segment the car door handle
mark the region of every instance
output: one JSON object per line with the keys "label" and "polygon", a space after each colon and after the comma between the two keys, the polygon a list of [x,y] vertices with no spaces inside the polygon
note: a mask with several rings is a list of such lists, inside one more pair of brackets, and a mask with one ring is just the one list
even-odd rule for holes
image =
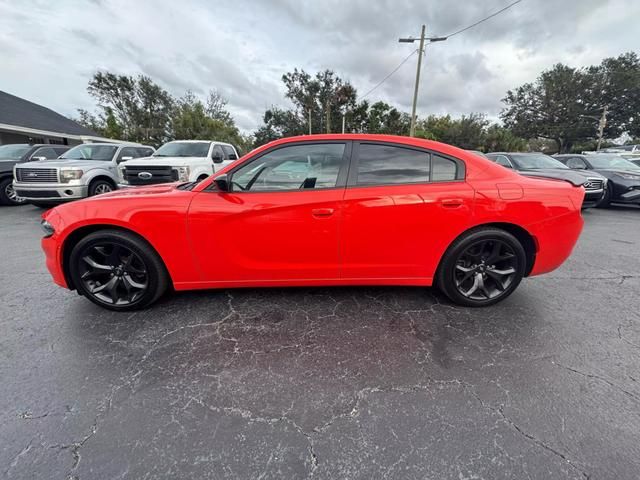
{"label": "car door handle", "polygon": [[459,207],[463,205],[463,199],[459,198],[449,198],[445,199],[441,199],[441,205],[446,208],[455,208]]}
{"label": "car door handle", "polygon": [[312,211],[312,215],[316,217],[327,217],[331,216],[334,212],[334,208],[319,208],[317,209],[313,209]]}

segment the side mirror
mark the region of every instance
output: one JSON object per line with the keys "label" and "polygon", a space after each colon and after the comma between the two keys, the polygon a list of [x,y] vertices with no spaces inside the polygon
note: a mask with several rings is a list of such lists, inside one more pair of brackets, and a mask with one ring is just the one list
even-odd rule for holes
{"label": "side mirror", "polygon": [[212,154],[212,159],[214,163],[222,163],[223,161],[223,157],[221,153],[219,152],[215,152],[213,153]]}
{"label": "side mirror", "polygon": [[131,156],[123,156],[121,159],[121,161],[126,161],[131,160],[135,157]]}
{"label": "side mirror", "polygon": [[229,160],[237,160],[238,158],[239,157],[235,154],[230,154],[229,156]]}
{"label": "side mirror", "polygon": [[216,184],[217,189],[223,192],[228,192],[230,189],[229,176],[228,178],[227,174],[223,174],[218,176],[214,179],[215,186]]}
{"label": "side mirror", "polygon": [[40,161],[47,160],[47,157],[45,156],[34,156],[30,159],[33,161]]}

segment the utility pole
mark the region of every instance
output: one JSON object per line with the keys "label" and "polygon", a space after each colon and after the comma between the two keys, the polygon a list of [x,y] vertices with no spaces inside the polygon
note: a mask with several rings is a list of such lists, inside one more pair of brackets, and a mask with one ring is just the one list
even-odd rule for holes
{"label": "utility pole", "polygon": [[345,125],[346,111],[344,111],[342,115],[342,134],[345,134]]}
{"label": "utility pole", "polygon": [[309,128],[309,135],[312,135],[312,120],[311,122],[312,112],[310,107],[309,112],[308,118]]}
{"label": "utility pole", "polygon": [[424,52],[424,48],[425,32],[426,27],[423,23],[421,30],[420,42],[418,52],[418,58],[414,91],[411,120],[410,129],[410,136],[415,137],[416,111],[420,77],[422,58]]}
{"label": "utility pole", "polygon": [[[432,42],[445,41],[448,37],[425,37],[426,26],[423,24],[421,29],[420,42],[418,52],[418,61],[417,65],[416,76],[413,99],[411,120],[410,135],[412,138],[415,134],[417,100],[419,88],[420,75],[422,59],[424,52],[425,45],[425,40]],[[399,43],[413,43],[416,39],[412,37],[407,38],[400,38]]]}
{"label": "utility pole", "polygon": [[597,146],[596,151],[600,151],[604,130],[606,126],[606,118],[608,111],[608,105],[605,105],[603,110],[602,115],[599,121],[598,136]]}

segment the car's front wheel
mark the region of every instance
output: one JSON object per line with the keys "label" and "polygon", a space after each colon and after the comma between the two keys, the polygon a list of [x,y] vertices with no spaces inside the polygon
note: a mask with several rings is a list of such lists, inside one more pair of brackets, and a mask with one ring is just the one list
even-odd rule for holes
{"label": "car's front wheel", "polygon": [[169,282],[168,274],[160,257],[147,242],[132,233],[115,230],[103,230],[90,234],[78,242],[72,250],[69,260],[69,270],[73,283],[80,293],[96,304],[111,310],[120,311],[144,308],[157,300],[167,289]]}
{"label": "car's front wheel", "polygon": [[13,186],[13,179],[11,177],[0,180],[0,205],[14,206],[26,204],[26,200],[22,198],[17,195]]}
{"label": "car's front wheel", "polygon": [[455,241],[446,252],[437,273],[436,284],[452,301],[463,306],[478,307],[494,304],[508,297],[516,288],[524,276],[526,267],[526,256],[523,246],[514,236],[504,230],[493,228],[481,228],[471,231]]}

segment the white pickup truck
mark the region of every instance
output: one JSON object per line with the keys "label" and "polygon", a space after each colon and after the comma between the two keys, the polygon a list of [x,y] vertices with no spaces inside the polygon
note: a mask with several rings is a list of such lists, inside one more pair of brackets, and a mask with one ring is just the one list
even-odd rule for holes
{"label": "white pickup truck", "polygon": [[158,149],[152,156],[130,160],[122,163],[119,167],[120,182],[119,187],[123,188],[181,181],[186,182],[201,181],[239,158],[234,145],[215,141],[190,140],[170,141]]}

